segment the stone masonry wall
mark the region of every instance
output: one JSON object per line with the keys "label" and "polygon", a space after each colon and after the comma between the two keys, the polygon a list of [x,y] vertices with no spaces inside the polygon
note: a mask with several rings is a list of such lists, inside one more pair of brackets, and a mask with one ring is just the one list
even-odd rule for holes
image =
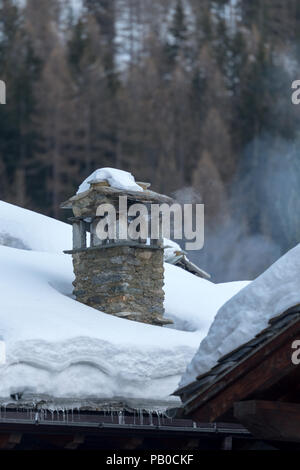
{"label": "stone masonry wall", "polygon": [[91,249],[73,251],[73,264],[76,278],[74,282],[74,293],[77,300],[92,307],[110,314],[146,323],[160,325],[170,323],[162,318],[164,311],[163,305],[164,297],[163,286],[164,282],[163,249],[159,248],[128,246],[114,246],[112,247],[99,247]]}

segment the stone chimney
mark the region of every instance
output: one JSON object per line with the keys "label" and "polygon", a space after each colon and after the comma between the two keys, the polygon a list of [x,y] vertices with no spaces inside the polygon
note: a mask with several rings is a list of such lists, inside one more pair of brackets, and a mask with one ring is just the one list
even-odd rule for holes
{"label": "stone chimney", "polygon": [[[126,196],[128,208],[137,203],[150,207],[151,204],[172,203],[171,198],[153,192],[148,189],[148,184],[138,183],[143,187],[143,191],[127,191],[113,188],[104,182],[92,182],[88,191],[78,194],[60,206],[65,209],[72,209],[74,217],[70,219],[73,225],[73,249],[65,252],[72,255],[75,276],[74,287],[74,294],[77,301],[109,314],[128,319],[155,325],[165,325],[173,322],[163,318],[164,310],[164,293],[163,289],[164,281],[164,254],[162,238],[143,240],[123,240],[115,239],[101,240],[97,235],[97,225],[102,218],[96,215],[99,205],[110,204],[114,206],[118,217],[120,216],[119,207],[120,196]],[[90,232],[90,242],[88,247],[86,232]]]}

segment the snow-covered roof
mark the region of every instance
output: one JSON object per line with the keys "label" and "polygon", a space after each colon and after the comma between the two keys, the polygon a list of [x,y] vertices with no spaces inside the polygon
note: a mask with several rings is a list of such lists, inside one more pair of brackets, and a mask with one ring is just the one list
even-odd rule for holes
{"label": "snow-covered roof", "polygon": [[164,238],[164,259],[166,263],[172,264],[180,267],[195,275],[205,279],[209,279],[211,278],[210,274],[209,274],[197,266],[188,259],[185,251],[183,251],[179,244],[171,240]]}
{"label": "snow-covered roof", "polygon": [[0,321],[0,334],[4,339],[6,347],[6,363],[0,365],[0,401],[5,402],[11,394],[36,395],[43,395],[58,399],[79,400],[122,397],[172,403],[179,399],[169,396],[176,388],[182,374],[195,353],[199,343],[206,334],[218,308],[243,287],[244,283],[233,283],[217,285],[193,275],[173,265],[165,264],[165,304],[166,316],[174,321],[172,328],[163,328],[129,321],[105,314],[75,301],[72,295],[73,270],[71,257],[63,254],[62,250],[71,246],[71,226],[2,202],[0,206],[0,240],[5,236],[5,244],[15,246],[15,239],[19,241],[19,247],[0,246],[0,290],[1,298]]}
{"label": "snow-covered roof", "polygon": [[65,250],[72,249],[72,229],[70,225],[64,223],[54,219],[2,201],[0,201],[0,245],[4,245],[12,247],[31,250],[44,252],[61,253]]}
{"label": "snow-covered roof", "polygon": [[197,376],[204,373],[215,365],[220,357],[249,341],[267,326],[270,319],[284,312],[290,308],[300,303],[299,279],[300,275],[300,244],[283,256],[261,275],[239,292],[220,308],[211,326],[207,335],[202,341],[197,352],[182,378],[180,388],[195,380]]}
{"label": "snow-covered roof", "polygon": [[[221,357],[215,366],[199,376],[196,380],[177,390],[175,394],[180,396],[183,403],[183,415],[188,415],[191,419],[197,417],[197,421],[200,420],[213,422],[227,419],[228,416],[234,414],[237,419],[238,417],[235,413],[235,404],[242,401],[246,404],[255,399],[266,400],[274,394],[274,386],[277,390],[276,401],[286,401],[287,394],[296,389],[290,386],[295,375],[296,369],[291,360],[291,346],[294,340],[298,340],[300,329],[300,304],[289,309],[285,312],[270,319],[267,326],[249,341]],[[227,397],[224,401],[224,392]],[[252,380],[255,375],[256,380]]]}

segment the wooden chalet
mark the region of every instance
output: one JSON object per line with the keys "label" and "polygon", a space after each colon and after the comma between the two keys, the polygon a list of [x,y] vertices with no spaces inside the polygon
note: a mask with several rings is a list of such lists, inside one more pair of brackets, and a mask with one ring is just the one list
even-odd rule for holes
{"label": "wooden chalet", "polygon": [[204,422],[216,423],[221,422],[234,423],[245,426],[255,438],[274,448],[300,448],[300,365],[294,364],[292,360],[292,355],[295,350],[292,346],[294,341],[300,340],[300,306],[296,306],[282,314],[271,319],[267,328],[259,333],[255,338],[219,359],[217,365],[207,372],[197,377],[196,381],[176,391],[175,394],[180,396],[183,404],[179,413],[181,417],[193,419],[199,423]]}

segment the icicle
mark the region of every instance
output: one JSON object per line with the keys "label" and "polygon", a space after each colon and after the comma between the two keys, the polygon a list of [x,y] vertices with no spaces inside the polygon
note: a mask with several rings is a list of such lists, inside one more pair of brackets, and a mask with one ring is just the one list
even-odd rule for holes
{"label": "icicle", "polygon": [[143,411],[141,408],[139,412],[140,416],[140,425],[143,425]]}
{"label": "icicle", "polygon": [[118,424],[120,425],[124,424],[123,421],[123,412],[121,411],[119,411],[118,416]]}
{"label": "icicle", "polygon": [[150,426],[153,426],[153,415],[151,410],[148,410],[149,416]]}

